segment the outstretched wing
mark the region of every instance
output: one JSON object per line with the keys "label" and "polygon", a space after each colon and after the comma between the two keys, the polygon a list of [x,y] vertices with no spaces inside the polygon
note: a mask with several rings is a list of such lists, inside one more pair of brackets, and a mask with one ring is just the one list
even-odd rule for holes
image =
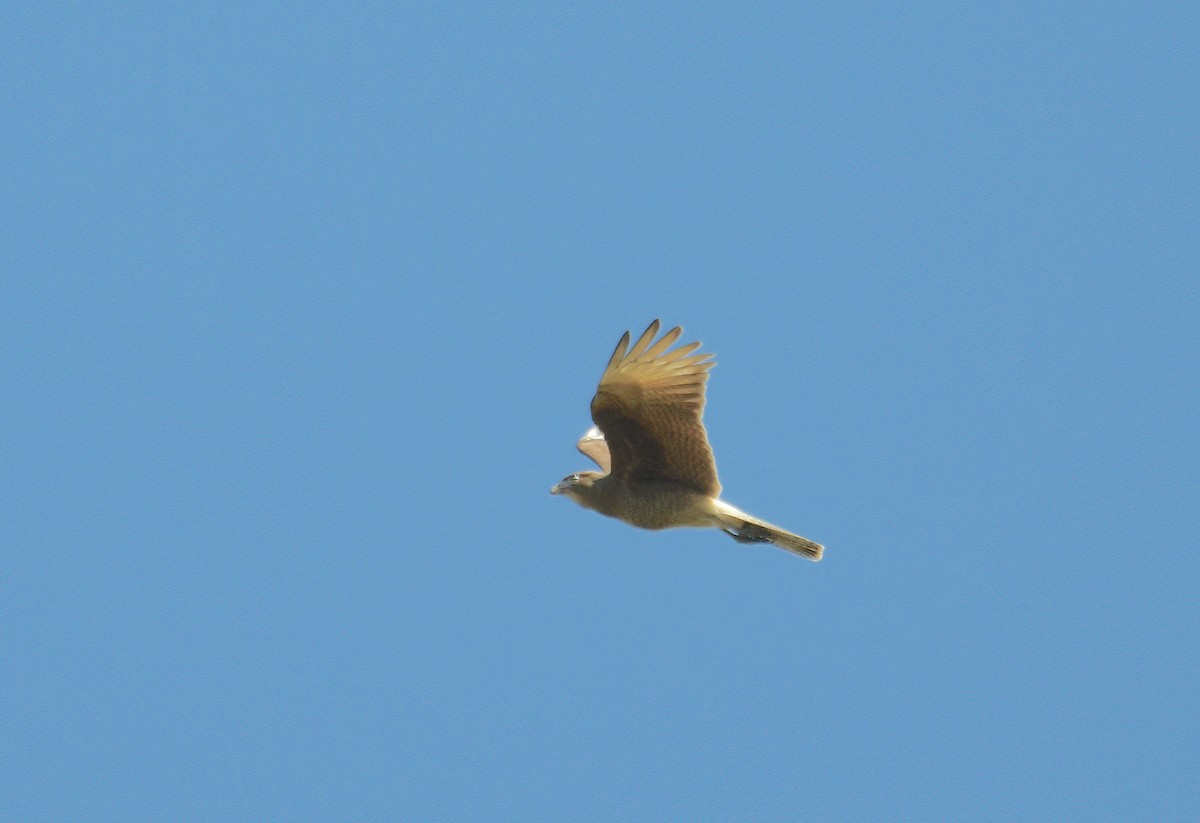
{"label": "outstretched wing", "polygon": [[602,432],[594,426],[577,442],[577,448],[586,456],[593,460],[605,474],[611,472],[611,458],[609,448]]}
{"label": "outstretched wing", "polygon": [[606,368],[591,404],[591,413],[611,452],[611,476],[641,480],[670,479],[712,496],[720,494],[715,463],[701,419],[709,370],[715,365],[711,354],[690,354],[701,345],[698,341],[667,351],[680,336],[683,328],[675,327],[653,343],[661,324],[656,319],[629,350],[630,333],[625,332]]}

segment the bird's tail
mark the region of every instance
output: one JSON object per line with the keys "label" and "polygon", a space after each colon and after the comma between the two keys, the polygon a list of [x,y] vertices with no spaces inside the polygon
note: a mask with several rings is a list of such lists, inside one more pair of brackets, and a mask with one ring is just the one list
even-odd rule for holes
{"label": "bird's tail", "polygon": [[814,561],[821,560],[824,546],[754,517],[720,500],[715,500],[714,516],[720,528],[739,542],[767,542]]}

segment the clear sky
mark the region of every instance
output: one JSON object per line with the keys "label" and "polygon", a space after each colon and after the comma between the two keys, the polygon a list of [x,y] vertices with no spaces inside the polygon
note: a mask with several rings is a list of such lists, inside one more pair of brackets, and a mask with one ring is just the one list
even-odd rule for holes
{"label": "clear sky", "polygon": [[[1193,4],[601,4],[397,3],[6,4],[0,15],[3,401],[0,405],[0,818],[8,820],[1194,820],[1200,817],[1200,548],[1198,416],[1200,13]],[[658,316],[716,354],[706,419],[728,501],[827,545],[821,564],[705,531],[642,532],[548,495],[552,483],[589,463],[574,450],[598,376],[620,334]]]}

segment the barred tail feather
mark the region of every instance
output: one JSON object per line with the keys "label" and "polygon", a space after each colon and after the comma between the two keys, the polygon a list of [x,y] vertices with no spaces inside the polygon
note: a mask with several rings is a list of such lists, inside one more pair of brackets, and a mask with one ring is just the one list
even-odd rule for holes
{"label": "barred tail feather", "polygon": [[714,515],[718,526],[738,542],[766,542],[814,561],[821,560],[824,546],[754,517],[722,501],[716,500]]}

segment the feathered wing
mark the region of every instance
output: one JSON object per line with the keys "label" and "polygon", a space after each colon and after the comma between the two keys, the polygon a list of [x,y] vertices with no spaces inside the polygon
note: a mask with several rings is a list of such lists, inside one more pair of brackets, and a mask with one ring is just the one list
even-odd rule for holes
{"label": "feathered wing", "polygon": [[661,324],[656,319],[630,349],[630,334],[625,332],[606,368],[591,404],[591,413],[611,452],[611,476],[640,480],[671,479],[714,497],[721,493],[714,460],[701,419],[709,370],[715,365],[711,354],[690,354],[701,345],[698,341],[667,351],[683,332],[677,326],[654,342]]}
{"label": "feathered wing", "polygon": [[577,447],[581,453],[593,460],[606,475],[611,471],[611,457],[609,448],[602,432],[594,426],[577,442]]}

